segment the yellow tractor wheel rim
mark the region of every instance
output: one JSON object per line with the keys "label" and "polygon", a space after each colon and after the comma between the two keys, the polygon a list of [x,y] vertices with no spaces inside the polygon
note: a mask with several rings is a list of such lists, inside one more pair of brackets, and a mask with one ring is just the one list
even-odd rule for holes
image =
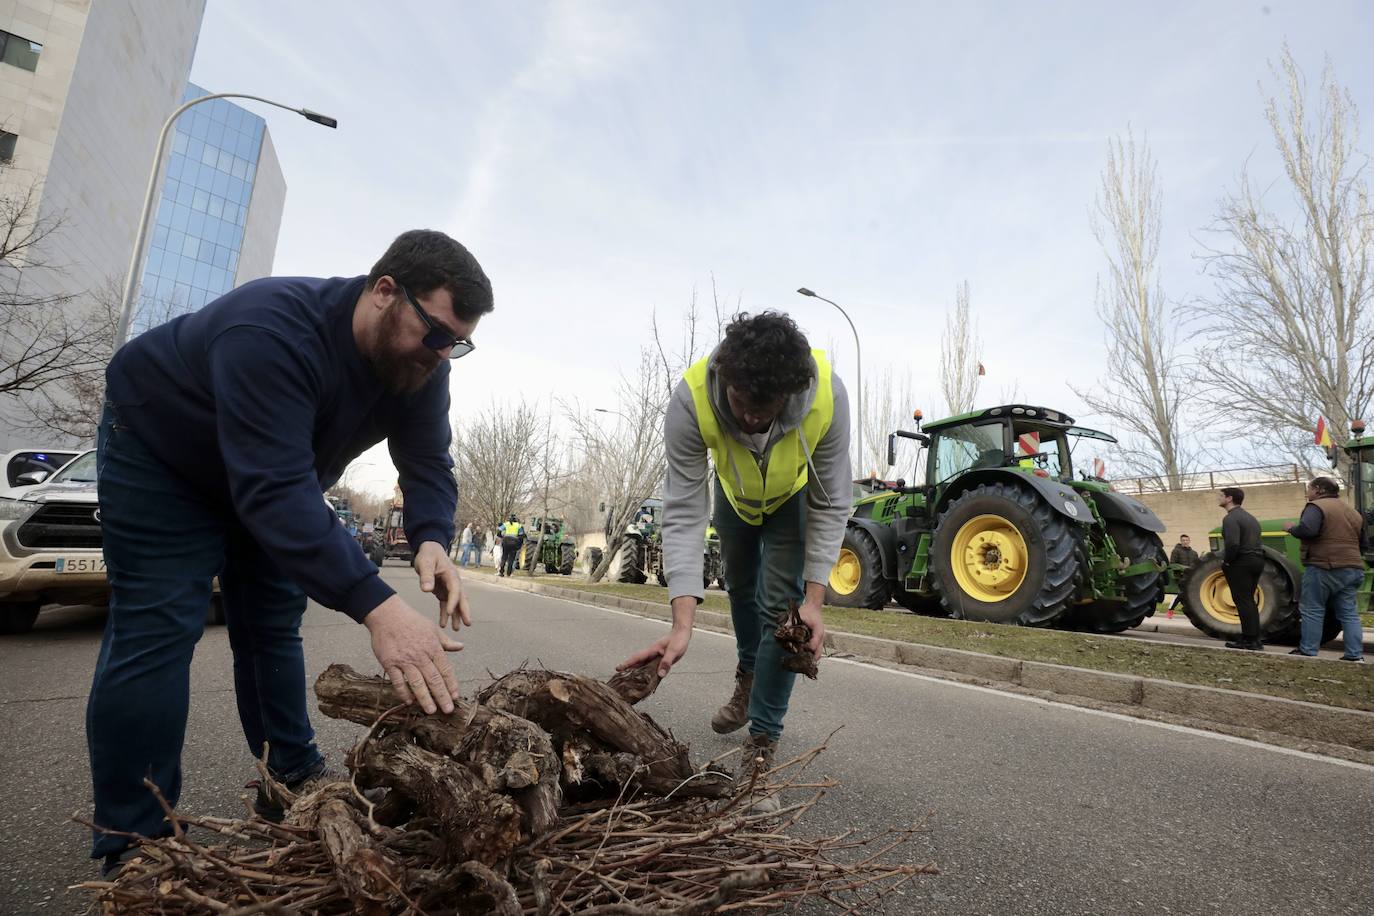
{"label": "yellow tractor wheel rim", "polygon": [[[1241,622],[1230,587],[1222,570],[1216,570],[1207,575],[1200,587],[1199,594],[1202,606],[1209,616],[1220,622],[1238,626]],[[1255,604],[1262,615],[1264,609],[1264,597],[1263,590],[1257,586],[1255,592]]]}
{"label": "yellow tractor wheel rim", "polygon": [[837,560],[829,577],[829,585],[836,594],[848,595],[854,592],[859,586],[862,576],[862,564],[857,554],[847,547],[841,549]]}
{"label": "yellow tractor wheel rim", "polygon": [[981,602],[1000,602],[1015,594],[1024,582],[1029,556],[1025,542],[1017,528],[1007,519],[994,515],[980,515],[963,524],[954,536],[950,556],[950,564],[959,585],[966,595]]}

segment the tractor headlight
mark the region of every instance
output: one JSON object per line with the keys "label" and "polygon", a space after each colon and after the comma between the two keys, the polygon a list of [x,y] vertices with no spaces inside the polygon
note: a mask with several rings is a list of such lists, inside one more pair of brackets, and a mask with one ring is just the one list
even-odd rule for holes
{"label": "tractor headlight", "polygon": [[4,498],[0,498],[0,521],[16,520],[25,517],[34,508],[34,504],[26,501]]}

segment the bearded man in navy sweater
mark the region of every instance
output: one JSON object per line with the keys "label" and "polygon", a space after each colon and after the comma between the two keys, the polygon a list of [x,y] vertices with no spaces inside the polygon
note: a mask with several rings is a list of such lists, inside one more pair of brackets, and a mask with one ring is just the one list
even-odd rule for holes
{"label": "bearded man in navy sweater", "polygon": [[[191,659],[219,576],[234,666],[237,709],[251,755],[269,748],[268,768],[287,787],[302,787],[326,769],[309,720],[300,625],[308,596],[366,626],[374,653],[401,696],[428,712],[452,712],[459,686],[445,653],[463,647],[443,631],[471,623],[459,575],[448,557],[456,499],[448,422],[450,360],[472,351],[471,333],[493,305],[492,286],[473,255],[440,231],[415,230],[400,235],[365,278],[269,278],[248,283],[195,312],[148,331],[119,350],[107,370],[107,400],[98,438],[99,503],[112,600],[87,709],[87,733],[94,792],[94,823],[109,830],[157,837],[171,832],[158,802],[141,782],[148,775],[174,806],[181,788],[180,759],[188,715]],[[438,624],[410,606],[384,580],[321,497],[356,456],[386,438],[405,501],[405,526],[421,588],[439,599]],[[129,856],[129,837],[96,829],[92,853],[109,873]],[[262,815],[281,817],[280,801],[260,789],[257,806]]]}

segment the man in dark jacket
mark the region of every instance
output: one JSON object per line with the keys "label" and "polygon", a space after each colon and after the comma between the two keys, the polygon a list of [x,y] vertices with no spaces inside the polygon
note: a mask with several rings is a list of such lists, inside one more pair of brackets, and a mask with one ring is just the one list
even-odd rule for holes
{"label": "man in dark jacket", "polygon": [[1222,523],[1223,553],[1222,567],[1241,623],[1241,639],[1225,642],[1227,648],[1262,651],[1263,647],[1260,636],[1259,615],[1255,597],[1256,588],[1264,567],[1264,563],[1259,523],[1249,512],[1241,508],[1245,492],[1240,488],[1228,487],[1220,490],[1219,506],[1228,511]]}
{"label": "man in dark jacket", "polygon": [[1317,656],[1325,619],[1330,612],[1340,621],[1344,636],[1344,661],[1363,662],[1363,634],[1357,607],[1357,593],[1365,572],[1364,555],[1369,547],[1361,514],[1339,499],[1339,485],[1330,477],[1318,477],[1307,485],[1306,494],[1308,501],[1298,523],[1285,525],[1290,534],[1302,541],[1302,557],[1304,568],[1299,605],[1301,616],[1300,645],[1289,654]]}
{"label": "man in dark jacket", "polygon": [[[452,710],[459,687],[445,653],[462,648],[442,628],[471,622],[458,574],[448,557],[457,492],[449,452],[449,360],[473,350],[469,336],[493,302],[490,282],[467,249],[440,232],[412,231],[399,236],[367,276],[328,279],[270,278],[247,283],[201,309],[155,328],[121,348],[107,370],[107,403],[98,436],[99,506],[112,599],[87,709],[87,734],[96,808],[93,853],[112,871],[126,854],[131,833],[157,837],[170,831],[157,800],[141,783],[147,775],[174,806],[181,787],[180,759],[188,713],[191,656],[204,625],[214,577],[220,578],[233,662],[237,708],[250,753],[257,758],[269,746],[268,768],[287,787],[302,787],[325,769],[309,719],[300,625],[308,596],[368,627],[373,652],[400,695],[428,712]],[[421,587],[440,601],[438,626],[406,603],[379,575],[321,497],[357,455],[386,438],[405,499],[405,526]],[[260,792],[259,813],[280,816],[280,801]]]}
{"label": "man in dark jacket", "polygon": [[1183,566],[1190,569],[1198,562],[1199,555],[1191,546],[1190,537],[1186,534],[1182,534],[1170,553],[1170,563]]}
{"label": "man in dark jacket", "polygon": [[[1190,536],[1186,534],[1182,534],[1170,554],[1170,564],[1182,566],[1186,569],[1191,569],[1198,561],[1200,555],[1191,547]],[[1169,616],[1172,616],[1172,612],[1181,602],[1182,596],[1181,591],[1175,597],[1169,609]]]}

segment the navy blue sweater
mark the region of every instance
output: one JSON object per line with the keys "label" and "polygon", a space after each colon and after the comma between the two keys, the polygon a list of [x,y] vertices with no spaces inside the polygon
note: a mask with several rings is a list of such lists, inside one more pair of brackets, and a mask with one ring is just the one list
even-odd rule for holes
{"label": "navy blue sweater", "polygon": [[388,395],[361,355],[352,332],[353,311],[366,279],[267,278],[243,285],[196,312],[175,319],[132,340],[116,354],[107,371],[107,396],[126,425],[168,468],[238,520],[310,597],[359,621],[393,593],[320,495],[336,482],[350,461],[385,437],[405,496],[405,532],[412,546],[434,540],[446,549],[452,540],[457,491],[450,455],[448,365],[445,361],[421,390],[411,395]]}

